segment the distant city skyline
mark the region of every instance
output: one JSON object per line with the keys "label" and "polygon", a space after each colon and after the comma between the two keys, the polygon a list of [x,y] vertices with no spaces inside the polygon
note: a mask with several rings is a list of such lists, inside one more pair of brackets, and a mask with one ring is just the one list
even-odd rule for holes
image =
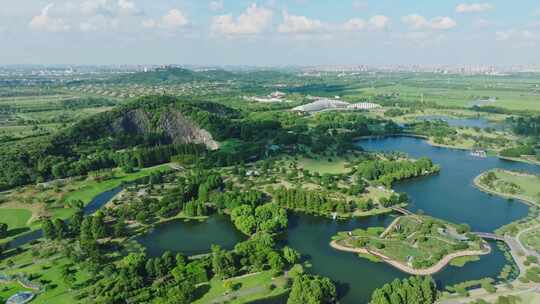
{"label": "distant city skyline", "polygon": [[389,64],[418,65],[531,65],[540,63],[540,2],[531,0],[523,0],[518,3],[501,0],[484,1],[368,0],[319,1],[315,0],[273,0],[257,1],[235,0],[159,0],[153,1],[131,0],[38,0],[26,1],[4,0],[0,16],[0,64],[73,64],[80,65],[103,64],[150,64],[173,63],[189,65],[307,66],[320,65],[384,65]]}

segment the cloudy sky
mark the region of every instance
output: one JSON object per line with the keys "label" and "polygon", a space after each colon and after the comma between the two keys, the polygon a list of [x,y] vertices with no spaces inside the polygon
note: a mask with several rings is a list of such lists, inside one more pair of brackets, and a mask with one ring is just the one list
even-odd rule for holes
{"label": "cloudy sky", "polygon": [[346,64],[540,64],[540,2],[536,0],[486,0],[489,2],[468,2],[447,0],[220,0],[1,0],[0,17],[0,64],[30,63],[37,64],[144,64],[157,63],[240,65],[291,65]]}

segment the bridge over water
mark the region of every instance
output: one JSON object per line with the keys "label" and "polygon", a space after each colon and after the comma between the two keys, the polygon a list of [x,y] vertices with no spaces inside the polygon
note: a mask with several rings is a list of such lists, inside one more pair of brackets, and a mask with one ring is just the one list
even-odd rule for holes
{"label": "bridge over water", "polygon": [[410,211],[401,207],[395,206],[389,208],[396,212],[400,213],[404,215],[412,215],[414,214]]}
{"label": "bridge over water", "polygon": [[472,233],[478,236],[485,239],[489,239],[499,241],[507,242],[509,240],[505,237],[501,236],[491,233],[477,232]]}

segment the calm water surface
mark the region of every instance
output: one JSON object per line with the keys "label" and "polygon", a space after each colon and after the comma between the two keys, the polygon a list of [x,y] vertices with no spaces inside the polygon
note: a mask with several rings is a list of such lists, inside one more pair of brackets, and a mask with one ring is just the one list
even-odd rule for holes
{"label": "calm water surface", "polygon": [[503,129],[506,127],[504,123],[495,123],[491,122],[484,118],[453,118],[448,116],[440,115],[428,115],[424,116],[420,116],[416,118],[417,120],[432,121],[437,120],[441,120],[447,122],[449,126],[456,127],[468,127],[473,128],[477,127],[482,129],[487,128]]}
{"label": "calm water surface", "polygon": [[[412,200],[409,209],[416,211],[422,209],[426,214],[458,223],[468,223],[474,231],[490,232],[503,225],[526,216],[529,209],[526,205],[516,201],[512,202],[480,192],[472,184],[474,177],[486,170],[493,168],[500,168],[540,173],[539,167],[522,163],[504,161],[496,158],[474,158],[464,151],[433,147],[422,140],[402,137],[361,141],[357,144],[366,150],[379,151],[402,151],[415,158],[428,157],[441,166],[441,174],[396,184],[395,190],[408,193]],[[393,220],[393,216],[380,216],[342,221],[335,221],[324,218],[298,214],[290,215],[289,227],[284,238],[286,243],[306,255],[313,266],[308,271],[326,276],[337,282],[338,289],[342,297],[339,302],[347,304],[367,303],[373,290],[396,278],[402,278],[408,276],[383,263],[374,263],[358,258],[355,254],[338,251],[329,246],[330,238],[338,232],[373,226],[386,226]],[[143,237],[140,242],[147,246],[149,253],[155,255],[160,254],[165,250],[179,251],[190,254],[207,252],[212,243],[219,244],[226,248],[232,248],[235,243],[243,239],[240,233],[235,230],[227,218],[217,216],[204,223],[176,221],[157,227],[153,232]],[[493,252],[489,255],[481,257],[480,261],[469,263],[461,268],[449,266],[433,277],[442,286],[463,281],[497,276],[506,262],[503,253],[492,243]],[[284,303],[284,297],[268,301],[261,301],[257,303]]]}
{"label": "calm water surface", "polygon": [[153,257],[161,255],[164,251],[181,252],[187,255],[195,255],[209,252],[212,244],[219,245],[225,249],[232,249],[236,243],[243,241],[247,238],[234,227],[227,216],[223,215],[215,215],[204,221],[196,221],[174,220],[158,225],[150,232],[138,238],[137,241],[146,247],[148,255]]}

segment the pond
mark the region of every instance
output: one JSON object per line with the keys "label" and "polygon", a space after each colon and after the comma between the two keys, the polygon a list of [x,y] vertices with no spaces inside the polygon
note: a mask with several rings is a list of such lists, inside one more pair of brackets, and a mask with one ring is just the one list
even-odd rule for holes
{"label": "pond", "polygon": [[499,130],[505,129],[506,125],[503,123],[498,123],[492,122],[484,118],[478,117],[480,118],[455,118],[443,115],[428,115],[424,116],[420,116],[416,117],[417,120],[426,121],[433,121],[440,120],[448,123],[449,126],[456,127],[482,128],[480,129],[488,128],[493,128]]}
{"label": "pond", "polygon": [[228,216],[222,215],[214,215],[204,221],[177,219],[159,224],[148,233],[136,239],[138,242],[145,247],[149,256],[154,257],[159,256],[166,251],[179,252],[186,255],[196,255],[210,252],[211,245],[218,245],[225,249],[232,249],[236,243],[243,241],[247,238],[235,228],[230,221]]}

